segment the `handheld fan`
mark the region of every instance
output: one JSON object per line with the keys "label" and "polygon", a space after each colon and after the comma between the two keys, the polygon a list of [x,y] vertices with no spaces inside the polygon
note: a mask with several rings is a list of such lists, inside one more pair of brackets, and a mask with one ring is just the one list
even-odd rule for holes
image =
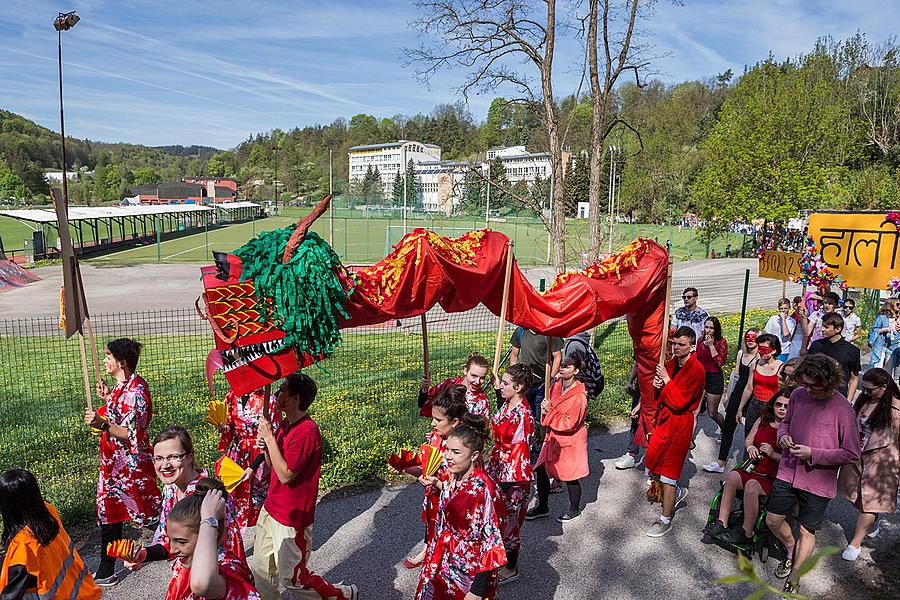
{"label": "handheld fan", "polygon": [[647,490],[646,495],[648,501],[652,503],[663,503],[663,491],[662,484],[658,480],[654,479],[650,485]]}
{"label": "handheld fan", "polygon": [[136,557],[142,546],[138,543],[132,540],[122,539],[118,539],[112,541],[107,544],[107,554],[111,557],[132,563],[136,562]]}
{"label": "handheld fan", "polygon": [[424,476],[430,477],[434,475],[442,464],[442,455],[438,449],[428,444],[423,444],[420,449],[420,460]]}
{"label": "handheld fan", "polygon": [[208,414],[205,421],[215,427],[219,427],[227,422],[227,408],[223,401],[211,401],[209,404]]}
{"label": "handheld fan", "polygon": [[399,455],[393,453],[388,460],[388,464],[397,471],[402,471],[406,469],[420,464],[419,458],[413,450],[402,449]]}
{"label": "handheld fan", "polygon": [[229,494],[233,492],[238,486],[244,474],[244,469],[233,460],[224,454],[216,463],[215,472],[217,477],[221,480]]}

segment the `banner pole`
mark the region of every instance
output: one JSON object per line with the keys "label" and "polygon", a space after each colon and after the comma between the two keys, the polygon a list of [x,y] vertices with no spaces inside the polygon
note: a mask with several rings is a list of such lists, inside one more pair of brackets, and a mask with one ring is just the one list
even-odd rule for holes
{"label": "banner pole", "polygon": [[673,274],[673,261],[670,253],[668,258],[665,303],[663,322],[662,342],[660,352],[660,357],[659,364],[664,366],[666,361],[669,329],[671,297]]}
{"label": "banner pole", "polygon": [[546,336],[546,357],[544,380],[544,398],[549,400],[550,396],[551,377],[552,369],[552,343],[553,337],[549,336]]}
{"label": "banner pole", "polygon": [[426,314],[424,313],[420,315],[421,323],[423,347],[423,375],[425,379],[430,381],[429,353],[428,344],[427,321]]}
{"label": "banner pole", "polygon": [[100,383],[102,379],[101,380],[100,364],[91,320],[89,316],[88,318],[86,318],[89,345],[91,346],[96,383]]}
{"label": "banner pole", "polygon": [[512,267],[514,243],[510,240],[507,243],[507,258],[505,267],[504,284],[501,306],[501,310],[495,348],[495,352],[492,373],[495,378],[499,379],[499,375],[498,371],[499,367],[501,351],[503,343],[503,337],[508,310],[508,300]]}
{"label": "banner pole", "polygon": [[86,403],[87,409],[92,411],[93,409],[89,377],[89,373],[87,363],[87,359],[85,341],[83,333],[79,331],[79,343],[81,359],[82,371]]}
{"label": "banner pole", "polygon": [[271,423],[270,406],[271,387],[271,383],[267,383],[264,388],[263,416]]}

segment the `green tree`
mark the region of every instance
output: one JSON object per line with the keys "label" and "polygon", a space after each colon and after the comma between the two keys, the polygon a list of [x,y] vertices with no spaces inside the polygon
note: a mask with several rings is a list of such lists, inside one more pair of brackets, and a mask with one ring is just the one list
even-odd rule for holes
{"label": "green tree", "polygon": [[152,167],[140,167],[134,170],[134,179],[133,183],[136,185],[142,185],[161,182],[159,175]]}
{"label": "green tree", "polygon": [[12,171],[4,160],[0,160],[0,199],[5,199],[10,198],[20,200],[26,198],[27,192],[24,184],[19,176],[12,172]]}
{"label": "green tree", "polygon": [[[414,165],[411,159],[407,163],[406,169],[404,175],[406,182],[406,186],[407,206],[411,208],[421,208],[422,204],[422,197],[419,183],[415,173]],[[403,206],[403,191],[401,188],[401,196],[400,205]]]}
{"label": "green tree", "polygon": [[477,215],[483,213],[486,205],[485,190],[481,176],[476,172],[471,170],[466,173],[463,182],[463,187],[460,204],[458,209],[460,213],[470,215]]}
{"label": "green tree", "polygon": [[507,177],[505,168],[502,161],[498,156],[489,162],[489,169],[487,175],[490,187],[490,202],[492,207],[501,208],[513,208],[509,194],[505,190],[511,190],[510,182]]}
{"label": "green tree", "polygon": [[392,187],[392,201],[395,206],[402,206],[403,202],[403,184],[404,180],[399,170],[395,175]]}
{"label": "green tree", "polygon": [[565,190],[566,214],[569,216],[576,216],[578,202],[588,202],[590,180],[589,161],[586,155],[574,156],[571,158],[564,183]]}
{"label": "green tree", "polygon": [[212,177],[235,177],[235,172],[231,154],[227,152],[219,152],[211,157],[208,162],[206,168],[206,175]]}

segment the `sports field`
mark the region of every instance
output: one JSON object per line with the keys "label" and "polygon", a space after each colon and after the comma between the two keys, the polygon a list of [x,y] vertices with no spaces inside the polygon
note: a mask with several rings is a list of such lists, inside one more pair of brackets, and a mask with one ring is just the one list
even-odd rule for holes
{"label": "sports field", "polygon": [[[166,263],[201,263],[210,260],[214,251],[233,251],[261,231],[284,227],[294,222],[310,209],[285,207],[281,215],[162,241],[158,246],[152,239],[142,245],[89,258],[95,264],[123,265],[159,262]],[[384,257],[403,235],[404,230],[402,218],[379,215],[368,218],[362,210],[335,210],[333,247],[346,264],[373,263]],[[613,250],[620,248],[638,236],[650,237],[664,244],[670,239],[674,257],[678,260],[704,257],[706,248],[696,239],[696,231],[663,225],[643,224],[619,224],[615,230]],[[547,264],[548,237],[543,224],[535,220],[517,218],[491,219],[490,227],[506,234],[514,241],[517,260],[523,265]],[[416,227],[425,227],[447,236],[456,237],[467,231],[486,227],[483,218],[430,216],[422,218],[408,218],[406,225],[408,231]],[[567,256],[569,264],[578,264],[580,255],[588,250],[587,222],[580,220],[570,220],[567,224]],[[7,249],[21,249],[25,238],[31,238],[31,230],[25,225],[8,217],[0,216],[0,232]],[[728,235],[716,241],[713,247],[722,255],[727,244],[736,249],[742,245],[742,236]],[[330,241],[330,217],[326,214],[312,226],[326,241]],[[53,245],[55,240],[47,238],[48,245]]]}

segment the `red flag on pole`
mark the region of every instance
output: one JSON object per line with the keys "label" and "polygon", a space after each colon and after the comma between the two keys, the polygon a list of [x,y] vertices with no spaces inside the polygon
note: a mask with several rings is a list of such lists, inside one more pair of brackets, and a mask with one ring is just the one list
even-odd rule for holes
{"label": "red flag on pole", "polygon": [[70,233],[67,214],[67,206],[60,191],[56,189],[51,190],[56,213],[63,269],[63,294],[60,304],[60,327],[65,329],[67,339],[77,332],[83,335],[84,322],[89,316],[79,264],[75,254]]}

